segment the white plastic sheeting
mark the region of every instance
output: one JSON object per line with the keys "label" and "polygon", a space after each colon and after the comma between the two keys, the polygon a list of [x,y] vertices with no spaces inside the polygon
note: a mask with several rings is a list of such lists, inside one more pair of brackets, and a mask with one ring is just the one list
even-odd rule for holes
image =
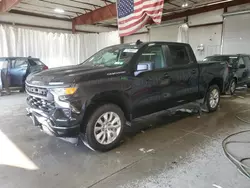
{"label": "white plastic sheeting", "polygon": [[188,32],[189,28],[187,24],[181,24],[183,25],[179,26],[178,31],[177,42],[188,43],[189,41],[189,34]]}
{"label": "white plastic sheeting", "polygon": [[54,67],[77,64],[82,62],[99,50],[110,45],[119,44],[120,40],[118,32],[116,31],[109,32],[97,34],[74,34],[56,33],[46,32],[29,29],[21,28],[10,26],[0,25],[0,57],[18,56],[22,56],[26,57],[28,56],[37,57],[41,59],[44,63],[50,67]]}
{"label": "white plastic sheeting", "polygon": [[223,31],[223,46],[222,53],[225,54],[234,54],[241,53],[250,54],[250,47],[249,49],[250,39],[250,15],[249,13],[247,14],[241,14],[229,16],[225,17],[223,25],[224,26]]}

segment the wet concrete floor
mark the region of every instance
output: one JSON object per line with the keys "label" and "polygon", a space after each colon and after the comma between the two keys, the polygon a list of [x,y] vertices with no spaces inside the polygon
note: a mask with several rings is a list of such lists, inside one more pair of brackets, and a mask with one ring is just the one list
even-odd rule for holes
{"label": "wet concrete floor", "polygon": [[235,96],[224,96],[221,101],[220,109],[214,113],[203,113],[200,118],[197,114],[179,113],[172,115],[167,112],[163,112],[139,119],[133,122],[133,128],[128,128],[124,142],[121,146],[107,153],[99,153],[91,151],[83,145],[76,146],[45,134],[32,125],[31,120],[25,116],[25,94],[14,94],[10,96],[0,97],[0,188],[83,188],[88,187],[99,188],[111,188],[115,187],[126,188],[138,187],[149,188],[232,188],[250,188],[250,180],[241,174],[236,168],[225,156],[222,149],[222,142],[225,137],[236,132],[250,129],[250,124],[239,120],[234,116],[237,114],[246,121],[250,121],[250,111],[244,111],[250,108],[250,92],[244,89],[237,92]]}

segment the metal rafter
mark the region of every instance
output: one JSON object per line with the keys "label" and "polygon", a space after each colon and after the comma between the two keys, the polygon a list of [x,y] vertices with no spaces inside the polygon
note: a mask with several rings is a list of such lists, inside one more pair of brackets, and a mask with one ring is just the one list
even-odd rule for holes
{"label": "metal rafter", "polygon": [[62,6],[74,8],[78,8],[83,10],[92,11],[91,9],[78,7],[73,6],[64,4],[62,3],[53,2],[48,0],[41,0],[39,1],[45,2],[51,4],[53,4]]}
{"label": "metal rafter", "polygon": [[0,1],[0,12],[6,12],[10,10],[12,9],[10,8],[12,8],[20,2],[22,0],[4,0]]}
{"label": "metal rafter", "polygon": [[[33,6],[38,7],[49,9],[53,10],[55,9],[49,6],[47,6],[35,4],[25,2],[21,2],[20,4],[24,4]],[[82,12],[79,12],[70,10],[64,9],[65,12],[68,13],[66,12],[71,13],[78,14],[82,14]],[[79,8],[75,7],[77,8],[75,9],[85,10],[81,8]]]}

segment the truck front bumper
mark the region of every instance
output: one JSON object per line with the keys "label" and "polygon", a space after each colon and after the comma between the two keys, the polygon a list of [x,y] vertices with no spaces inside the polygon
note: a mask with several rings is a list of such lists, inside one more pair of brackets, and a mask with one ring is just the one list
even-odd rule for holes
{"label": "truck front bumper", "polygon": [[50,115],[45,113],[42,111],[38,109],[32,108],[26,108],[27,112],[27,114],[32,120],[34,125],[38,127],[46,133],[50,135],[53,135],[57,137],[78,137],[78,136],[80,132],[80,124],[75,124],[75,122],[65,118],[65,117],[62,116],[61,118],[57,117],[55,117],[54,113]]}
{"label": "truck front bumper", "polygon": [[78,106],[74,105],[82,103],[76,99],[70,102],[68,101],[49,100],[48,98],[42,98],[38,96],[28,95],[27,102],[29,106],[26,110],[27,110],[27,116],[31,117],[33,124],[38,127],[46,133],[57,137],[66,139],[67,138],[78,138],[80,131],[81,124],[83,117],[81,110]]}

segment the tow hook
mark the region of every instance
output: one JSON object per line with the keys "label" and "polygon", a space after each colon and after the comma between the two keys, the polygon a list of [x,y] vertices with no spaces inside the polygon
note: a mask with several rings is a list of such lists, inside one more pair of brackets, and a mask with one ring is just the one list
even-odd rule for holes
{"label": "tow hook", "polygon": [[25,115],[29,117],[32,116],[32,114],[29,109],[30,108],[26,108],[27,114]]}

